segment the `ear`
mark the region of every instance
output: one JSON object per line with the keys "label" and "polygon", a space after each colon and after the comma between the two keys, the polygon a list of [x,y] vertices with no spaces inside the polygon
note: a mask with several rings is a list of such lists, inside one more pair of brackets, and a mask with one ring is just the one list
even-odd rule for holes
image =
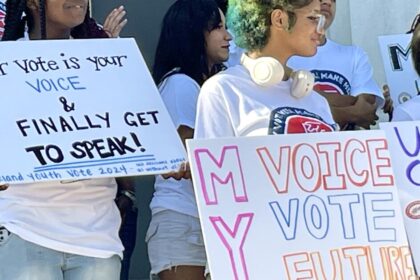
{"label": "ear", "polygon": [[273,27],[280,29],[288,30],[289,28],[289,20],[287,12],[283,10],[279,9],[275,9],[271,14],[271,23]]}

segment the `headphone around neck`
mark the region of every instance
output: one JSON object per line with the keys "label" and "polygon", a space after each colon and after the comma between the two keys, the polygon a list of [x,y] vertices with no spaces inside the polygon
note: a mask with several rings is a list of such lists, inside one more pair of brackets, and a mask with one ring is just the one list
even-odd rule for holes
{"label": "headphone around neck", "polygon": [[[255,59],[250,58],[244,53],[241,57],[241,64],[248,70],[253,81],[258,85],[264,87],[269,87],[279,83],[282,81],[285,73],[284,68],[278,60],[272,57],[262,57]],[[315,78],[311,72],[302,70],[292,72],[290,79],[292,79],[291,94],[294,98],[302,98],[310,94],[313,89]]]}

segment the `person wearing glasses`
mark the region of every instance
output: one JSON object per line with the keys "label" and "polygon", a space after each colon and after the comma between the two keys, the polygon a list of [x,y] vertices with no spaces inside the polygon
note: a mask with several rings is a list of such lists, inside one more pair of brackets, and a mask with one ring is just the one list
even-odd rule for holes
{"label": "person wearing glasses", "polygon": [[[297,68],[310,70],[315,76],[315,90],[328,99],[334,118],[340,125],[342,130],[352,130],[357,126],[368,129],[375,124],[378,117],[376,114],[376,108],[384,106],[384,99],[381,90],[373,79],[373,69],[369,62],[367,55],[360,47],[340,45],[322,35],[317,54],[312,57],[293,56],[289,61],[287,65],[293,69]],[[325,30],[330,27],[334,20],[336,12],[336,0],[321,0],[321,12],[326,18]]]}
{"label": "person wearing glasses", "polygon": [[[228,68],[207,80],[202,87],[198,99],[194,138],[211,138],[319,132],[330,132],[337,129],[326,99],[312,90],[313,76],[309,71],[292,72],[284,66],[291,55],[312,56],[316,53],[319,42],[324,31],[325,18],[321,13],[320,0],[229,0],[227,17],[228,27],[235,35],[236,43],[240,48],[248,50],[242,56],[239,64]],[[206,273],[206,279],[211,279],[210,273]]]}
{"label": "person wearing glasses", "polygon": [[[309,71],[300,71],[292,72],[284,66],[292,55],[312,56],[317,52],[317,48],[324,30],[325,19],[321,12],[320,0],[272,0],[268,1],[248,0],[230,0],[228,8],[228,27],[236,36],[236,42],[240,48],[249,50],[241,56],[241,63],[215,75],[204,83],[199,96],[194,138],[206,138],[297,133],[320,132],[334,131],[336,127],[327,100],[312,90],[313,76]],[[313,121],[309,127],[309,119]]]}

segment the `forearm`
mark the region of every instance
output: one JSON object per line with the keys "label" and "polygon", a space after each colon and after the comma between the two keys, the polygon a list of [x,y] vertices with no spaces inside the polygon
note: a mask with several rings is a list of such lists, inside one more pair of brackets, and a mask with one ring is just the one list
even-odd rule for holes
{"label": "forearm", "polygon": [[372,94],[366,93],[362,93],[364,94],[360,94],[359,93],[358,98],[360,98],[371,104],[375,104],[376,102],[376,96]]}
{"label": "forearm", "polygon": [[316,91],[325,98],[326,98],[328,102],[331,107],[345,107],[353,105],[356,103],[356,97],[355,97],[348,95],[344,95],[327,93],[320,91]]}
{"label": "forearm", "polygon": [[332,106],[330,105],[331,112],[335,121],[342,127],[350,123],[355,123],[359,122],[357,117],[354,113],[353,107],[351,106],[344,107],[336,106]]}

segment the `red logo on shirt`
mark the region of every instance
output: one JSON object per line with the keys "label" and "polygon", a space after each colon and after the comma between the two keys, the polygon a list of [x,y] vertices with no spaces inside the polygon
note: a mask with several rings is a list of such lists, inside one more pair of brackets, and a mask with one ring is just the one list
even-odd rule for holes
{"label": "red logo on shirt", "polygon": [[321,83],[317,83],[314,87],[315,92],[316,91],[319,91],[324,92],[330,94],[341,94],[341,92],[335,87],[333,85]]}
{"label": "red logo on shirt", "polygon": [[310,133],[327,132],[331,132],[333,131],[332,127],[317,119],[309,117],[296,115],[297,116],[291,116],[287,119],[286,124],[286,134],[301,133]]}
{"label": "red logo on shirt", "polygon": [[351,86],[349,80],[343,75],[339,73],[333,71],[325,70],[320,70],[316,69],[311,71],[315,77],[315,90],[322,91],[328,93],[347,95],[351,95]]}
{"label": "red logo on shirt", "polygon": [[293,133],[308,133],[325,132],[329,132],[334,131],[334,126],[327,123],[318,115],[308,111],[304,109],[295,108],[291,107],[281,107],[272,111],[270,118],[268,135],[275,135]]}

